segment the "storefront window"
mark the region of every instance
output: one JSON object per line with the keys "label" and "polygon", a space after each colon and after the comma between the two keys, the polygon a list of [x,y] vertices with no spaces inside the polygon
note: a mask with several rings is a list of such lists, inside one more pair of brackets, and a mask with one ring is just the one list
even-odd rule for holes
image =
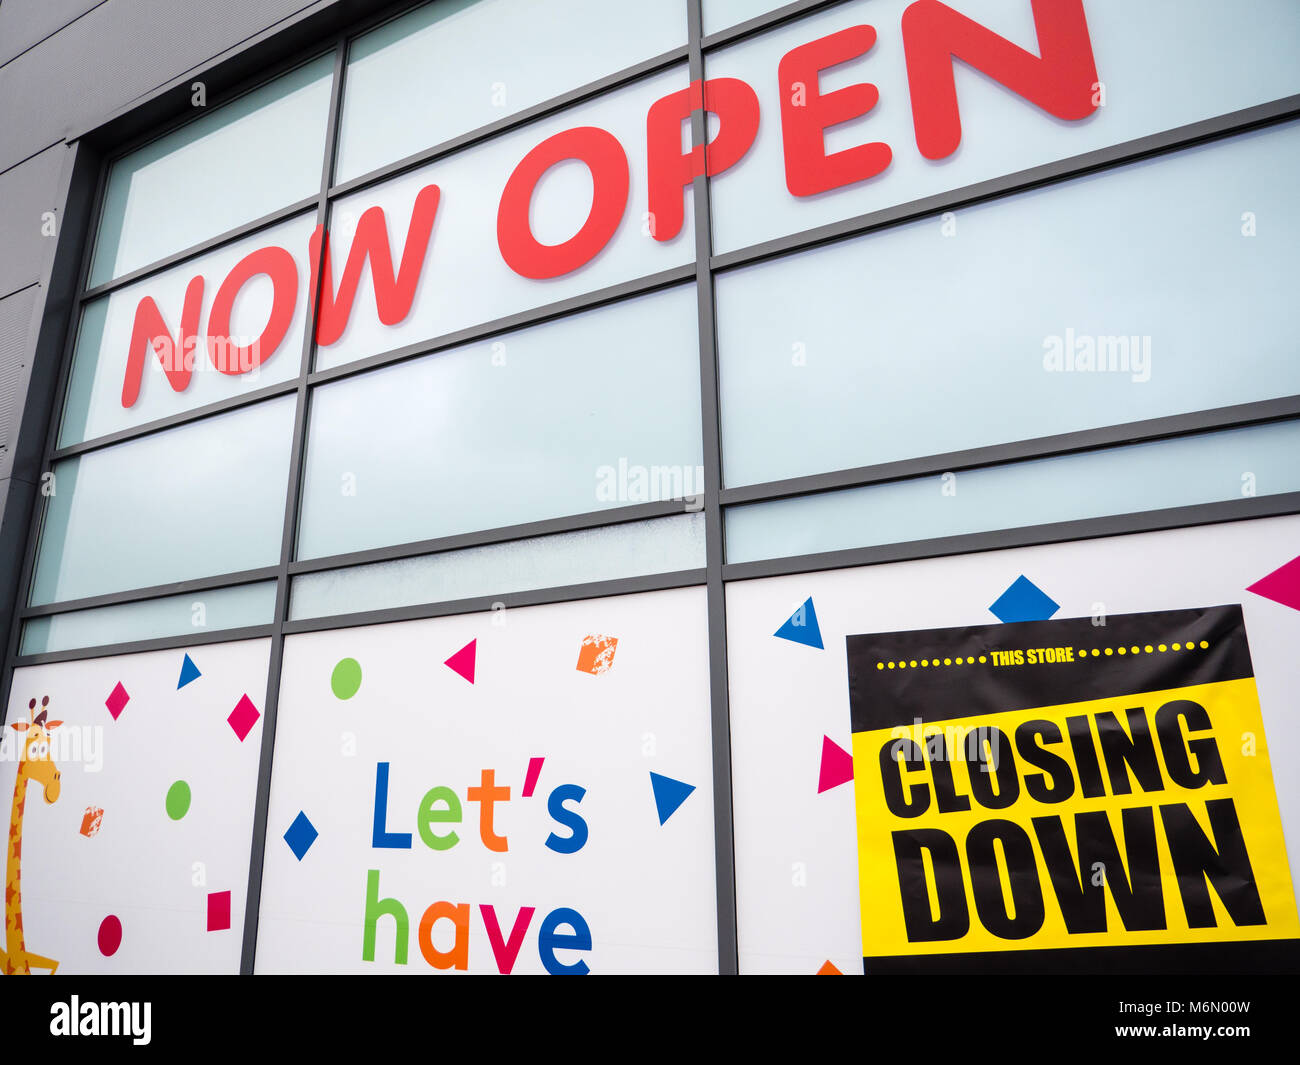
{"label": "storefront window", "polygon": [[[1088,115],[1079,119],[1059,119],[965,62],[951,62],[959,115],[959,144],[941,158],[926,158],[918,148],[915,92],[938,93],[933,72],[914,90],[910,85],[901,24],[913,0],[863,0],[839,5],[710,55],[705,63],[708,78],[742,78],[757,92],[762,113],[756,140],[742,159],[712,179],[714,251],[725,252],[948,191],[1299,93],[1300,69],[1291,59],[1300,28],[1300,7],[1288,0],[1266,0],[1243,7],[1214,0],[1184,0],[1172,16],[1168,4],[1110,0],[1087,0],[1086,23],[1097,80],[1092,95],[1079,102]],[[842,158],[835,164],[815,163],[817,175],[833,185],[822,191],[790,194],[783,128],[805,113],[831,116],[849,107],[844,97],[825,105],[817,99],[863,83],[875,86],[880,100],[859,116],[832,124],[814,138],[829,157],[872,142],[888,146],[888,165],[873,176],[853,177],[873,168]],[[963,0],[959,12],[1033,56],[1040,53],[1033,6],[1026,0]],[[794,49],[860,25],[875,30],[874,44],[855,58],[838,61],[866,40],[812,48],[788,68],[787,86],[778,75],[783,58]],[[942,29],[929,34],[943,47]]]}
{"label": "storefront window", "polygon": [[313,395],[298,557],[311,558],[703,492],[695,286],[687,285],[560,319],[318,387]]}
{"label": "storefront window", "polygon": [[705,34],[715,33],[769,12],[785,5],[779,0],[703,0],[703,29]]}
{"label": "storefront window", "polygon": [[[337,287],[361,220],[376,207],[381,208],[396,269],[412,230],[412,219],[421,190],[437,185],[438,196],[430,227],[415,230],[427,239],[427,251],[408,313],[380,315],[368,264],[347,321],[318,347],[316,368],[327,368],[499,319],[511,314],[680,266],[694,260],[692,197],[684,193],[685,222],[671,240],[658,240],[648,216],[646,114],[656,100],[688,86],[684,67],[642,81],[337,201],[330,217],[330,244],[333,279]],[[612,178],[602,172],[602,200],[626,174],[626,201],[606,218],[593,210],[594,184],[590,166],[576,157],[555,162],[540,175],[529,201],[528,219],[533,239],[546,246],[564,245],[587,227],[590,217],[601,215],[592,225],[609,239],[583,264],[553,277],[525,277],[507,264],[500,247],[499,214],[506,183],[535,148],[567,130],[595,128],[599,149],[611,158]],[[512,226],[522,227],[522,210]]]}
{"label": "storefront window", "polygon": [[308,254],[315,216],[304,215],[222,247],[91,302],[83,311],[59,442],[65,447],[295,378],[300,373],[310,274]]}
{"label": "storefront window", "polygon": [[[336,179],[346,181],[686,44],[685,6],[680,0],[654,0],[638,3],[634,11],[599,0],[562,0],[541,4],[519,0],[440,0],[385,24],[354,42],[349,53]],[[634,15],[635,32],[629,32],[629,17]]]}
{"label": "storefront window", "polygon": [[[325,55],[156,140],[114,163],[110,174],[89,283],[92,287],[140,268],[319,192],[333,69],[333,56]],[[205,88],[197,81],[192,89],[195,101],[206,101]]]}
{"label": "storefront window", "polygon": [[1224,140],[802,253],[721,274],[716,282],[725,483],[733,487],[1280,397],[1300,392],[1290,275],[1299,234],[1291,176],[1300,166],[1300,125],[1292,123]]}
{"label": "storefront window", "polygon": [[274,565],[279,561],[294,410],[293,399],[286,397],[73,457],[54,465],[31,598],[32,604],[46,604]]}
{"label": "storefront window", "polygon": [[1289,421],[867,486],[737,507],[727,512],[727,559],[733,563],[1049,524],[1300,491],[1300,469],[1294,459],[1300,452],[1300,422]]}
{"label": "storefront window", "polygon": [[705,561],[703,518],[699,513],[600,527],[309,574],[293,579],[290,619],[322,617],[561,587],[703,568]]}
{"label": "storefront window", "polygon": [[24,625],[21,647],[21,654],[34,654],[176,636],[216,633],[237,628],[270,624],[273,620],[276,586],[271,580],[258,583],[205,591],[186,595],[164,597],[33,618]]}

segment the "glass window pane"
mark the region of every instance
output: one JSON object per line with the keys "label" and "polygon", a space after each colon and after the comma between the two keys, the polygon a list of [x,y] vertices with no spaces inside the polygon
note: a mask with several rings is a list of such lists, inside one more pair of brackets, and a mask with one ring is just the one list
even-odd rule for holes
{"label": "glass window pane", "polygon": [[685,5],[682,0],[642,0],[632,18],[627,7],[602,0],[552,0],[544,5],[528,0],[453,0],[426,5],[365,35],[352,45],[348,63],[336,179],[346,181],[686,44]]}
{"label": "glass window pane", "polygon": [[[373,206],[382,207],[395,265],[405,248],[417,193],[433,184],[441,191],[423,268],[409,313],[392,325],[380,323],[369,265],[364,270],[347,325],[337,341],[320,346],[316,368],[330,368],[369,355],[424,341],[525,310],[679,266],[694,260],[693,198],[683,190],[684,222],[672,240],[656,240],[647,221],[646,113],[656,99],[687,88],[687,71],[683,66],[453,155],[337,202],[331,218],[330,249],[336,291],[361,217]],[[617,138],[627,158],[629,173],[628,199],[620,220],[607,244],[587,264],[560,276],[541,280],[518,275],[504,260],[497,239],[498,208],[507,182],[517,165],[538,145],[564,130],[596,126]],[[536,241],[546,245],[564,244],[583,228],[593,207],[593,179],[586,163],[570,158],[555,165],[540,178],[531,199],[531,228]],[[683,136],[689,139],[689,124],[683,123]]]}
{"label": "glass window pane", "polygon": [[269,566],[279,563],[295,398],[289,396],[118,444],[56,463],[39,546],[31,602],[45,604]]}
{"label": "glass window pane", "polygon": [[[315,214],[306,214],[208,253],[91,302],[83,311],[59,442],[66,446],[134,427],[295,377],[300,371],[309,284],[308,243],[315,224]],[[197,276],[203,280],[190,379],[178,393],[164,366],[164,357],[173,372],[182,368],[181,332],[188,288]],[[286,268],[276,283],[268,273],[231,272],[247,257],[269,247],[288,254],[297,269]],[[211,313],[227,278],[232,276],[229,307],[228,347],[208,342]],[[161,356],[148,348],[148,338],[135,339],[136,318],[153,328],[150,312],[155,308],[172,343]],[[234,348],[249,348],[244,355]]]}
{"label": "glass window pane", "polygon": [[204,632],[213,632],[272,623],[277,584],[264,582],[70,612],[30,619],[23,625],[21,653],[26,655]]}
{"label": "glass window pane", "polygon": [[[758,94],[762,116],[756,140],[739,163],[711,179],[715,251],[723,252],[943,192],[1300,92],[1300,65],[1293,60],[1300,43],[1300,5],[1290,0],[1259,0],[1248,5],[1209,0],[1087,0],[1086,17],[1099,83],[1105,87],[1104,103],[1082,121],[1056,119],[983,73],[960,62],[954,64],[961,130],[960,147],[944,158],[930,161],[918,150],[900,24],[911,0],[863,0],[845,3],[708,56],[708,78],[737,77],[749,83]],[[792,196],[786,186],[778,63],[793,48],[861,24],[876,28],[876,43],[866,54],[827,69],[817,78],[822,94],[863,82],[877,86],[880,102],[863,116],[825,130],[827,154],[881,141],[893,151],[888,167],[876,176],[812,195]],[[1030,0],[962,0],[960,13],[1035,55],[1041,54]]]}
{"label": "glass window pane", "polygon": [[333,69],[333,54],[317,59],[164,136],[114,163],[109,178],[89,282],[94,287],[319,192]]}
{"label": "glass window pane", "polygon": [[699,513],[558,534],[298,576],[293,580],[290,619],[312,618],[534,590],[703,568],[705,564],[704,523]]}
{"label": "glass window pane", "polygon": [[939,216],[718,276],[717,293],[725,481],[738,486],[1300,393],[1300,362],[1295,359],[1294,249],[1300,244],[1300,219],[1294,209],[1294,175],[1300,167],[1300,122],[1252,133],[959,211],[952,231]]}
{"label": "glass window pane", "polygon": [[786,5],[790,0],[703,0],[703,30],[706,35],[737,25]]}
{"label": "glass window pane", "polygon": [[964,471],[949,482],[937,475],[730,508],[726,516],[727,561],[734,563],[1069,521],[1239,499],[1248,494],[1267,495],[1300,491],[1300,422],[1295,420]]}
{"label": "glass window pane", "polygon": [[695,286],[686,285],[423,357],[317,388],[313,393],[298,557],[317,557],[655,500],[691,496],[703,491]]}

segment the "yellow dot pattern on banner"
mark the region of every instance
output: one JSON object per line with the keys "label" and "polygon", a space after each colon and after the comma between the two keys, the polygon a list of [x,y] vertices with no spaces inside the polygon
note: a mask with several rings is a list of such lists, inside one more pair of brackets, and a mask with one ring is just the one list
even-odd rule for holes
{"label": "yellow dot pattern on banner", "polygon": [[[1172,650],[1183,650],[1208,649],[1210,645],[1208,641],[1193,642],[1138,646],[1137,645],[1100,648],[1076,648],[1077,659],[1105,656],[1150,653],[1162,653]],[[941,661],[938,657],[919,660],[879,660],[876,665],[877,670],[940,667]],[[941,659],[943,666],[973,664],[978,659],[974,656]],[[987,655],[979,655],[978,663],[987,663],[988,659]]]}

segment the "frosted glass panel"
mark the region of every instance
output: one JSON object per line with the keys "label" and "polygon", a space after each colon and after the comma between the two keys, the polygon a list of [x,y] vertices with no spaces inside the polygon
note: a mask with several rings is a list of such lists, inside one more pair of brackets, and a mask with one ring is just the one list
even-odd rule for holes
{"label": "frosted glass panel", "polygon": [[[363,274],[348,324],[338,341],[319,347],[316,368],[333,367],[361,357],[412,344],[522,311],[688,263],[694,258],[692,197],[684,193],[685,222],[672,240],[656,241],[647,225],[646,114],[653,101],[687,87],[688,77],[684,66],[476,146],[335,203],[329,239],[336,287],[360,218],[372,205],[383,207],[392,249],[404,249],[418,191],[431,184],[440,187],[440,202],[411,311],[400,323],[381,325],[369,268]],[[611,239],[592,260],[568,274],[544,280],[522,277],[505,264],[497,240],[498,209],[507,180],[520,162],[539,144],[561,131],[584,126],[600,127],[618,139],[627,157],[630,182],[626,206]],[[552,166],[538,182],[531,200],[531,226],[535,239],[546,246],[566,243],[586,224],[593,202],[593,181],[587,165],[572,158]]]}
{"label": "frosted glass panel", "polygon": [[1296,358],[1295,248],[1300,244],[1293,175],[1300,169],[1300,124],[1294,122],[959,211],[953,232],[937,217],[718,276],[717,283],[725,482],[732,487],[1300,393],[1300,359]]}
{"label": "frosted glass panel", "polygon": [[703,0],[703,28],[706,35],[728,28],[784,6],[790,0]]}
{"label": "frosted glass panel", "polygon": [[279,563],[295,399],[290,396],[142,437],[55,463],[52,496],[48,498],[32,594],[33,604],[46,604],[261,567]]}
{"label": "frosted glass panel", "polygon": [[276,590],[275,581],[211,590],[34,618],[23,624],[21,654],[35,654],[173,636],[219,631],[272,623]]}
{"label": "frosted glass panel", "polygon": [[[300,369],[309,284],[308,242],[315,224],[315,214],[306,214],[225,246],[93,301],[83,310],[60,437],[61,447],[126,429],[296,377]],[[296,265],[296,302],[289,302],[293,271],[285,271],[278,308],[273,308],[277,288],[268,273],[250,275],[231,303],[228,339],[241,349],[259,344],[265,332],[268,346],[280,328],[268,330],[273,314],[291,310],[283,335],[273,349],[256,349],[260,364],[217,347],[226,369],[250,367],[246,373],[220,372],[207,347],[210,313],[226,278],[245,257],[264,248],[283,249]],[[194,277],[203,277],[203,294],[190,380],[181,392],[174,390],[158,354],[145,348],[142,373],[131,374],[128,362],[137,310],[143,298],[151,298],[175,346],[180,335],[187,290]],[[131,406],[125,406],[124,383],[129,376],[139,384]],[[178,351],[168,357],[174,370],[181,356]]]}
{"label": "frosted glass panel", "polygon": [[310,618],[462,599],[702,568],[706,565],[703,514],[696,513],[566,533],[300,576],[293,580],[290,608],[290,619]]}
{"label": "frosted glass panel", "polygon": [[698,347],[695,286],[686,285],[402,363],[315,389],[312,399],[299,557],[316,557],[648,501],[694,495],[702,491]]}
{"label": "frosted glass panel", "polygon": [[346,80],[337,179],[343,182],[686,44],[685,0],[641,0],[634,9],[602,0],[444,0],[420,8],[365,35],[351,46]]}
{"label": "frosted glass panel", "polygon": [[320,58],[148,144],[115,163],[110,173],[89,284],[97,285],[157,261],[318,192],[320,187],[333,68],[333,54]]}
{"label": "frosted glass panel", "polygon": [[[1300,5],[1291,0],[1254,0],[1246,5],[1212,0],[1086,0],[1085,9],[1098,78],[1105,87],[1105,103],[1083,121],[1058,120],[980,72],[958,61],[955,72],[962,136],[956,153],[935,162],[922,157],[917,147],[900,26],[901,15],[913,0],[863,0],[842,4],[708,56],[708,78],[739,77],[758,92],[762,116],[756,142],[736,165],[711,179],[715,251],[726,251],[943,192],[1300,92]],[[880,102],[863,116],[825,130],[827,154],[875,141],[889,145],[893,159],[880,175],[816,195],[795,197],[786,189],[777,64],[790,49],[860,24],[876,28],[877,43],[864,55],[828,69],[818,78],[821,94],[863,82],[877,86]],[[954,8],[1036,56],[1039,50],[1030,0],[964,0]]]}
{"label": "frosted glass panel", "polygon": [[727,561],[732,563],[880,545],[1240,499],[1251,489],[1259,496],[1300,491],[1300,421],[1290,421],[960,472],[949,483],[956,491],[945,491],[945,482],[939,475],[731,508],[726,513]]}

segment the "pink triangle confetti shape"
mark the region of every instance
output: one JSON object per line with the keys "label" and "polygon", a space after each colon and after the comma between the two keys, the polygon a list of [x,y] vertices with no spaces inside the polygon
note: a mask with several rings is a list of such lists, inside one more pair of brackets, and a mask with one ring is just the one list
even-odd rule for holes
{"label": "pink triangle confetti shape", "polygon": [[475,638],[443,662],[448,667],[472,685],[475,681],[476,647],[477,640]]}
{"label": "pink triangle confetti shape", "polygon": [[1300,555],[1248,586],[1247,590],[1275,602],[1296,610],[1300,610]]}
{"label": "pink triangle confetti shape", "polygon": [[853,769],[852,756],[827,736],[823,736],[818,794],[822,793],[849,782],[853,779]]}

